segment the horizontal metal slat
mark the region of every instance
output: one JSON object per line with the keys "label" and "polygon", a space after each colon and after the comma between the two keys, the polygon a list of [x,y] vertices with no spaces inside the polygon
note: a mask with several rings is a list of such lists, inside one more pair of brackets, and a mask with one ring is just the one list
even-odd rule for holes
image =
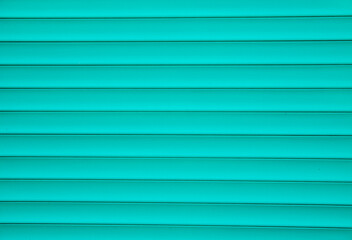
{"label": "horizontal metal slat", "polygon": [[145,225],[79,225],[57,224],[5,224],[0,226],[0,236],[7,240],[20,240],[24,239],[33,240],[94,240],[98,239],[113,240],[119,239],[140,240],[176,240],[183,239],[206,240],[220,239],[225,240],[251,240],[259,238],[263,240],[271,240],[294,239],[309,240],[313,239],[326,240],[336,239],[343,240],[350,240],[352,236],[352,230],[340,228],[301,228],[279,227],[248,227],[216,226],[205,226]]}
{"label": "horizontal metal slat", "polygon": [[0,64],[15,65],[89,65],[130,64],[352,64],[352,41],[299,41],[297,42],[97,42],[93,43],[87,42],[61,42],[57,43],[49,42],[4,42],[0,43]]}
{"label": "horizontal metal slat", "polygon": [[313,205],[267,205],[245,204],[198,204],[128,203],[104,203],[52,202],[1,202],[0,205],[0,223],[69,223],[73,224],[77,223],[88,224],[171,224],[194,225],[233,225],[256,226],[290,226],[313,227],[352,227],[352,206]]}
{"label": "horizontal metal slat", "polygon": [[301,16],[344,15],[351,15],[352,11],[352,3],[348,0],[320,0],[318,3],[313,0],[289,0],[283,1],[269,0],[265,1],[257,0],[242,0],[238,1],[227,0],[211,1],[189,0],[167,1],[153,0],[149,1],[139,0],[122,1],[106,0],[90,0],[92,1],[78,0],[73,1],[67,0],[56,1],[54,0],[37,0],[34,2],[29,2],[25,0],[2,0],[0,6],[0,17],[10,18],[13,17],[26,17],[33,18],[42,17],[46,18],[65,17],[160,17],[197,17],[210,16],[214,17],[235,16]]}
{"label": "horizontal metal slat", "polygon": [[0,133],[3,134],[246,134],[289,135],[352,135],[352,113],[299,113],[277,112],[204,112],[0,112]]}
{"label": "horizontal metal slat", "polygon": [[238,181],[180,181],[130,180],[16,180],[0,180],[0,187],[3,194],[0,195],[0,201],[90,201],[97,202],[101,201],[106,202],[183,202],[206,203],[261,203],[284,204],[341,204],[352,205],[352,183],[306,182],[266,182],[258,181],[254,182]]}
{"label": "horizontal metal slat", "polygon": [[302,137],[292,136],[197,136],[193,135],[189,136],[175,135],[0,135],[0,155],[5,156],[85,156],[91,157],[95,156],[114,157],[241,157],[286,158],[352,158],[352,152],[350,147],[352,143],[352,136],[304,136]]}
{"label": "horizontal metal slat", "polygon": [[284,181],[352,181],[352,163],[351,159],[265,159],[231,158],[94,158],[90,157],[84,158],[77,157],[73,158],[67,157],[0,157],[0,178],[5,179],[140,179],[199,180],[251,180]]}
{"label": "horizontal metal slat", "polygon": [[0,110],[3,111],[352,111],[352,89],[216,89],[208,90],[204,89],[86,89],[15,89],[2,89],[0,92]]}
{"label": "horizontal metal slat", "polygon": [[0,66],[0,88],[352,88],[352,65],[266,65],[262,66],[258,65],[214,66],[192,66],[187,66]]}
{"label": "horizontal metal slat", "polygon": [[352,17],[329,17],[293,18],[288,18],[181,18],[127,19],[9,19],[0,19],[0,41],[210,41],[255,40],[352,40],[352,34],[350,30],[352,27]]}

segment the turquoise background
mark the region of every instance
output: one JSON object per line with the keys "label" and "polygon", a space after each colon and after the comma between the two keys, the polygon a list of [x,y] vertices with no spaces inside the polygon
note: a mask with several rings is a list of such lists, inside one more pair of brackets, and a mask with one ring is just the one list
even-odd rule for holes
{"label": "turquoise background", "polygon": [[348,240],[352,239],[352,2],[348,0],[181,0],[177,1],[143,0],[122,1],[118,0],[1,0],[0,8],[0,239],[9,240],[217,240]]}

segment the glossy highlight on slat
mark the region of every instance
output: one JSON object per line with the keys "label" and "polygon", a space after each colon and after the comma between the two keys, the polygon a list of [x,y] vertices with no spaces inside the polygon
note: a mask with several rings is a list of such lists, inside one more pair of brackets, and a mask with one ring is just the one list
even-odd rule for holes
{"label": "glossy highlight on slat", "polygon": [[183,181],[129,180],[20,180],[0,180],[0,188],[8,194],[0,197],[0,201],[82,201],[105,202],[154,202],[221,203],[263,203],[292,204],[339,204],[352,205],[352,183],[302,182],[269,182],[253,181],[249,182],[243,181]]}
{"label": "glossy highlight on slat", "polygon": [[0,66],[0,88],[89,88],[93,89],[102,88],[204,88],[210,89],[219,88],[352,88],[352,65],[235,65],[231,66],[217,65],[195,66],[189,65],[177,66],[75,66]]}
{"label": "glossy highlight on slat", "polygon": [[252,240],[258,238],[265,240],[278,240],[291,238],[305,240],[317,239],[322,240],[330,240],[333,238],[338,238],[342,240],[349,240],[352,235],[352,230],[347,228],[308,228],[286,227],[252,227],[230,226],[195,226],[173,225],[96,225],[90,224],[86,225],[82,224],[8,224],[4,225],[0,225],[0,235],[9,240],[21,240],[25,238],[32,240],[46,240],[49,238],[53,240],[95,240],[102,237],[106,240],[115,240],[119,238],[134,240],[178,240],[183,238],[198,240],[212,240],[216,238],[220,238],[224,240],[232,240],[235,238],[239,240]]}
{"label": "glossy highlight on slat", "polygon": [[0,157],[0,178],[11,180],[42,179],[65,180],[69,179],[104,180],[120,179],[141,180],[221,180],[270,181],[315,181],[352,182],[352,159],[308,159],[300,158],[296,159],[284,158],[211,158],[207,157],[199,158],[165,158],[159,157],[139,158],[103,157],[99,158],[93,157]]}
{"label": "glossy highlight on slat", "polygon": [[313,17],[293,18],[288,18],[168,18],[134,19],[0,19],[0,27],[2,31],[0,34],[0,41],[228,41],[285,40],[352,40],[352,33],[348,30],[352,28],[352,17]]}
{"label": "glossy highlight on slat", "polygon": [[210,135],[206,136],[188,135],[0,135],[0,155],[5,156],[32,156],[95,157],[233,157],[274,158],[352,158],[352,153],[350,149],[352,142],[352,136],[222,136]]}
{"label": "glossy highlight on slat", "polygon": [[100,203],[78,202],[0,202],[0,210],[3,214],[0,217],[0,223],[45,223],[90,224],[171,224],[194,225],[267,226],[308,227],[352,227],[352,221],[351,217],[352,211],[352,206],[314,205],[292,205],[224,204],[207,204],[175,203]]}
{"label": "glossy highlight on slat", "polygon": [[126,17],[221,17],[254,16],[329,16],[352,15],[352,6],[350,0],[320,0],[318,5],[315,0],[288,0],[284,1],[268,0],[264,1],[258,0],[220,0],[216,1],[206,0],[187,0],[169,1],[153,0],[149,1],[139,0],[122,1],[106,0],[90,0],[92,1],[78,0],[73,1],[67,0],[58,1],[54,0],[37,0],[34,2],[29,2],[24,0],[1,1],[0,10],[0,17],[5,18],[65,18]]}
{"label": "glossy highlight on slat", "polygon": [[352,135],[352,113],[315,113],[309,112],[305,113],[271,112],[0,112],[0,133],[5,134],[212,134],[235,135],[233,134],[246,135],[254,134],[261,135]]}
{"label": "glossy highlight on slat", "polygon": [[3,111],[188,111],[304,111],[352,111],[352,89],[27,89],[2,89],[0,92],[0,110]]}
{"label": "glossy highlight on slat", "polygon": [[0,65],[107,65],[111,64],[124,65],[157,64],[157,65],[174,64],[264,64],[352,64],[351,56],[352,54],[352,41],[295,41],[291,42],[92,42],[4,42],[0,43]]}

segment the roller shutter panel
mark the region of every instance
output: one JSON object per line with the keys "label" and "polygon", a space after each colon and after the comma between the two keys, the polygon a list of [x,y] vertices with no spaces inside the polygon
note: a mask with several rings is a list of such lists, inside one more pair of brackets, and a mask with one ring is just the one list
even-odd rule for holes
{"label": "roller shutter panel", "polygon": [[98,239],[155,240],[233,240],[288,240],[348,240],[352,237],[352,2],[348,0],[265,0],[172,1],[54,0],[2,0],[0,7],[0,238],[6,240],[94,240]]}

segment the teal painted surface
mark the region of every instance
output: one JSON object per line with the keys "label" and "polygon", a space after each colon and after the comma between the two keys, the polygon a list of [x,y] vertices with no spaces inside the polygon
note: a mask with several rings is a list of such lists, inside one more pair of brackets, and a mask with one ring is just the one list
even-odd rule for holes
{"label": "teal painted surface", "polygon": [[296,228],[294,229],[285,227],[275,228],[266,227],[268,228],[234,227],[228,227],[224,226],[216,227],[202,227],[196,226],[192,227],[178,226],[138,226],[134,225],[120,226],[103,225],[95,226],[89,226],[79,225],[74,226],[57,224],[52,226],[44,225],[18,225],[8,224],[5,229],[0,225],[0,233],[12,239],[21,239],[25,237],[30,240],[41,240],[49,238],[54,239],[83,240],[92,240],[98,238],[103,238],[109,240],[120,238],[136,240],[154,240],[156,235],[160,236],[164,239],[169,240],[174,240],[182,238],[201,240],[210,240],[216,238],[220,238],[225,240],[229,240],[235,238],[241,240],[253,240],[258,238],[266,240],[281,240],[282,238],[291,240],[300,239],[307,240],[312,239],[329,240],[332,238],[337,238],[343,240],[349,240],[351,237],[351,230],[347,229],[321,228],[316,229],[312,228]]}
{"label": "teal painted surface", "polygon": [[155,64],[159,65],[168,64],[352,64],[352,41],[343,41],[339,42],[333,41],[306,41],[268,42],[263,42],[92,42],[61,42],[57,43],[49,42],[20,42],[22,43],[6,42],[0,43],[0,64],[7,65],[37,65],[93,65],[116,64],[120,65],[137,64]]}
{"label": "teal painted surface", "polygon": [[242,66],[238,65],[230,66],[219,65],[205,66],[180,65],[176,66],[99,66],[32,66],[0,66],[0,88],[7,88],[113,88],[352,88],[352,65],[246,65]]}
{"label": "teal painted surface", "polygon": [[221,203],[255,203],[302,204],[350,204],[352,196],[352,183],[301,182],[282,182],[226,181],[187,181],[123,180],[53,180],[49,181],[41,180],[5,180],[0,182],[0,188],[7,192],[6,196],[0,196],[0,201],[95,201],[120,202],[166,202]]}
{"label": "teal painted surface", "polygon": [[239,134],[246,135],[250,134],[269,135],[352,135],[352,113],[325,113],[269,112],[265,113],[251,112],[0,112],[0,133],[5,134],[225,134]]}
{"label": "teal painted surface", "polygon": [[349,159],[308,159],[300,158],[298,159],[242,158],[133,158],[75,157],[0,157],[0,178],[16,180],[17,179],[78,179],[129,179],[131,180],[136,179],[143,180],[147,179],[170,180],[225,180],[270,181],[307,181],[326,182],[330,181],[341,182],[352,182],[352,161]]}
{"label": "teal painted surface", "polygon": [[333,18],[321,17],[294,18],[290,17],[287,18],[189,18],[121,19],[94,19],[90,20],[74,19],[63,20],[61,19],[30,19],[0,20],[0,27],[2,30],[0,34],[0,41],[208,41],[261,40],[333,40],[337,39],[346,40],[352,40],[352,17],[335,17]]}
{"label": "teal painted surface", "polygon": [[80,17],[86,18],[93,17],[202,17],[206,16],[219,17],[254,16],[320,16],[351,15],[352,11],[352,4],[350,0],[321,0],[317,1],[313,0],[289,0],[285,1],[271,0],[261,1],[263,0],[220,0],[216,1],[206,0],[188,0],[170,1],[153,0],[149,1],[141,0],[122,1],[108,0],[93,0],[89,1],[81,0],[64,0],[60,1],[52,0],[38,0],[29,2],[25,0],[1,1],[0,17],[10,18],[12,17],[16,18],[25,17],[31,18]]}
{"label": "teal painted surface", "polygon": [[0,109],[4,111],[352,111],[352,89],[217,89],[144,89],[59,89],[33,89],[29,90],[19,89],[2,89],[0,92]]}
{"label": "teal painted surface", "polygon": [[104,224],[172,224],[195,225],[222,225],[267,226],[316,227],[352,227],[352,206],[318,205],[282,205],[260,204],[217,204],[183,203],[125,203],[53,202],[2,202],[0,205],[0,210],[3,214],[0,217],[0,223],[39,223]]}
{"label": "teal painted surface", "polygon": [[0,135],[0,155],[5,156],[90,156],[96,157],[98,156],[111,157],[232,157],[297,158],[352,158],[351,146],[352,142],[352,136],[244,136],[194,135]]}
{"label": "teal painted surface", "polygon": [[226,240],[231,240],[235,237],[240,240],[254,240],[259,238],[265,240],[280,240],[284,239],[293,240],[299,239],[306,240],[316,239],[323,240],[339,239],[342,240],[350,240],[352,236],[352,232],[350,229],[336,228],[300,228],[278,227],[255,227],[209,226],[184,226],[142,225],[93,225],[45,224],[8,224],[5,226],[0,224],[0,236],[5,236],[9,239],[47,240],[48,238],[56,240],[94,240],[102,238],[108,240],[114,240],[118,238],[136,240],[153,240],[160,236],[160,239],[169,240],[189,239],[202,240],[211,240],[219,238]]}
{"label": "teal painted surface", "polygon": [[352,237],[352,34],[352,2],[348,0],[265,0],[174,1],[56,0],[2,0],[0,7],[0,238],[6,240],[61,240],[126,239],[130,240],[222,239],[255,240],[259,239],[282,240],[346,240]]}

